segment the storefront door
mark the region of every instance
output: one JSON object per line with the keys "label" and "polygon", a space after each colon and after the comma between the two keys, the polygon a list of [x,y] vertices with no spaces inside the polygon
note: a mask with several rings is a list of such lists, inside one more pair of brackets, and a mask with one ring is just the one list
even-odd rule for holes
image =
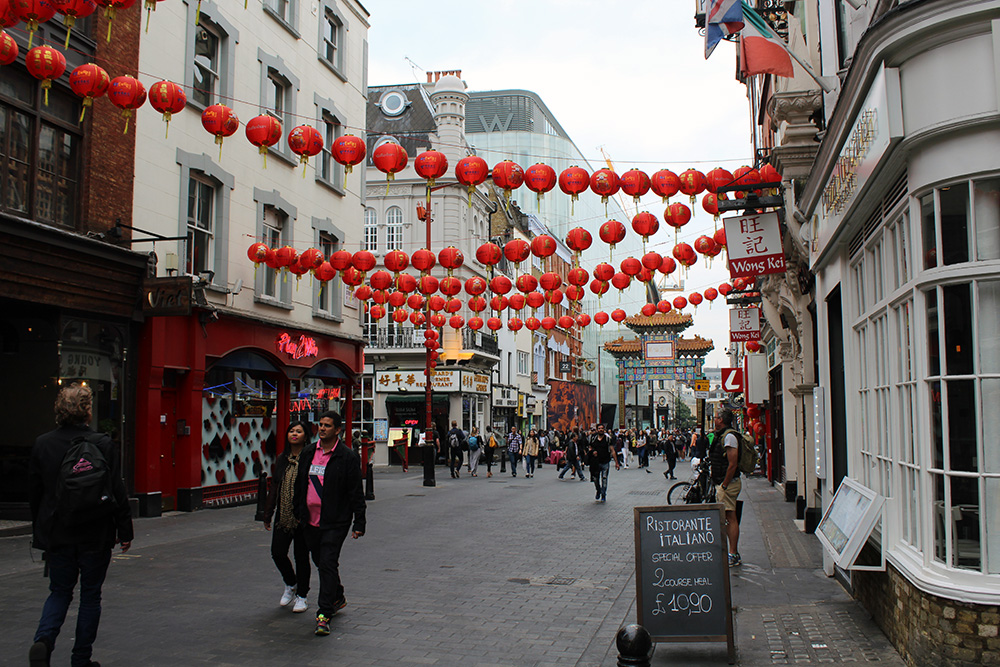
{"label": "storefront door", "polygon": [[162,511],[171,511],[176,509],[176,491],[177,487],[176,468],[176,456],[178,433],[178,429],[186,426],[177,422],[177,398],[175,390],[164,388],[161,393],[161,419],[160,428],[162,432],[160,459],[160,487],[162,494]]}

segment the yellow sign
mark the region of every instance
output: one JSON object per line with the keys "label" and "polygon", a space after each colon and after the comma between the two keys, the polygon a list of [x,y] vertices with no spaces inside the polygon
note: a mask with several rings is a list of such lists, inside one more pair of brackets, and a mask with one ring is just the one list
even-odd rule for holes
{"label": "yellow sign", "polygon": [[705,392],[709,391],[709,379],[696,379],[694,382],[694,391],[701,391]]}

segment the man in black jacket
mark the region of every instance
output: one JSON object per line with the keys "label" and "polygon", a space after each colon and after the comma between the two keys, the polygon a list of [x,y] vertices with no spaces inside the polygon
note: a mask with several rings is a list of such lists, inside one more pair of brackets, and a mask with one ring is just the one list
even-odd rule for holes
{"label": "man in black jacket", "polygon": [[[31,667],[46,666],[70,605],[79,574],[80,602],[71,661],[72,667],[84,667],[98,664],[90,660],[101,616],[101,591],[115,543],[120,544],[122,552],[128,551],[133,537],[132,519],[117,450],[108,436],[95,434],[89,427],[92,417],[92,392],[89,387],[74,383],[61,389],[55,404],[57,429],[38,437],[31,453],[29,472],[29,497],[33,528],[33,546],[44,550],[48,569],[50,594],[45,603],[29,656]],[[79,520],[69,517],[70,508],[58,499],[60,470],[74,440],[87,435],[95,443],[107,466],[111,495],[104,507]],[[92,465],[81,458],[75,467]]]}
{"label": "man in black jacket", "polygon": [[303,450],[296,480],[293,501],[296,515],[305,527],[306,540],[320,579],[316,635],[330,635],[330,618],[347,604],[339,574],[339,558],[341,549],[353,522],[352,538],[361,538],[366,529],[365,504],[359,457],[341,440],[342,417],[334,412],[326,412],[320,416],[318,428],[319,442],[308,446]]}

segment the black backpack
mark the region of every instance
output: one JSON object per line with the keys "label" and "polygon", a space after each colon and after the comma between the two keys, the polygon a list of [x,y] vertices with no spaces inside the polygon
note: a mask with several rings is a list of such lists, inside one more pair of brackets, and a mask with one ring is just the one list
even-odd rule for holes
{"label": "black backpack", "polygon": [[72,524],[92,522],[109,516],[114,506],[112,483],[112,474],[109,463],[98,444],[106,438],[105,434],[90,433],[74,438],[60,466],[56,482],[56,495],[55,518],[63,524]]}

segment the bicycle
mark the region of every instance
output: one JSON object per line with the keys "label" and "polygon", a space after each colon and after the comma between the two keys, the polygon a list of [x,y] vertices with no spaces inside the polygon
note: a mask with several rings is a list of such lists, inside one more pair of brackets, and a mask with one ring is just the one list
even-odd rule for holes
{"label": "bicycle", "polygon": [[679,482],[671,486],[667,493],[667,504],[695,504],[715,502],[715,487],[711,480],[709,463],[707,457],[699,463],[695,476],[689,481]]}

